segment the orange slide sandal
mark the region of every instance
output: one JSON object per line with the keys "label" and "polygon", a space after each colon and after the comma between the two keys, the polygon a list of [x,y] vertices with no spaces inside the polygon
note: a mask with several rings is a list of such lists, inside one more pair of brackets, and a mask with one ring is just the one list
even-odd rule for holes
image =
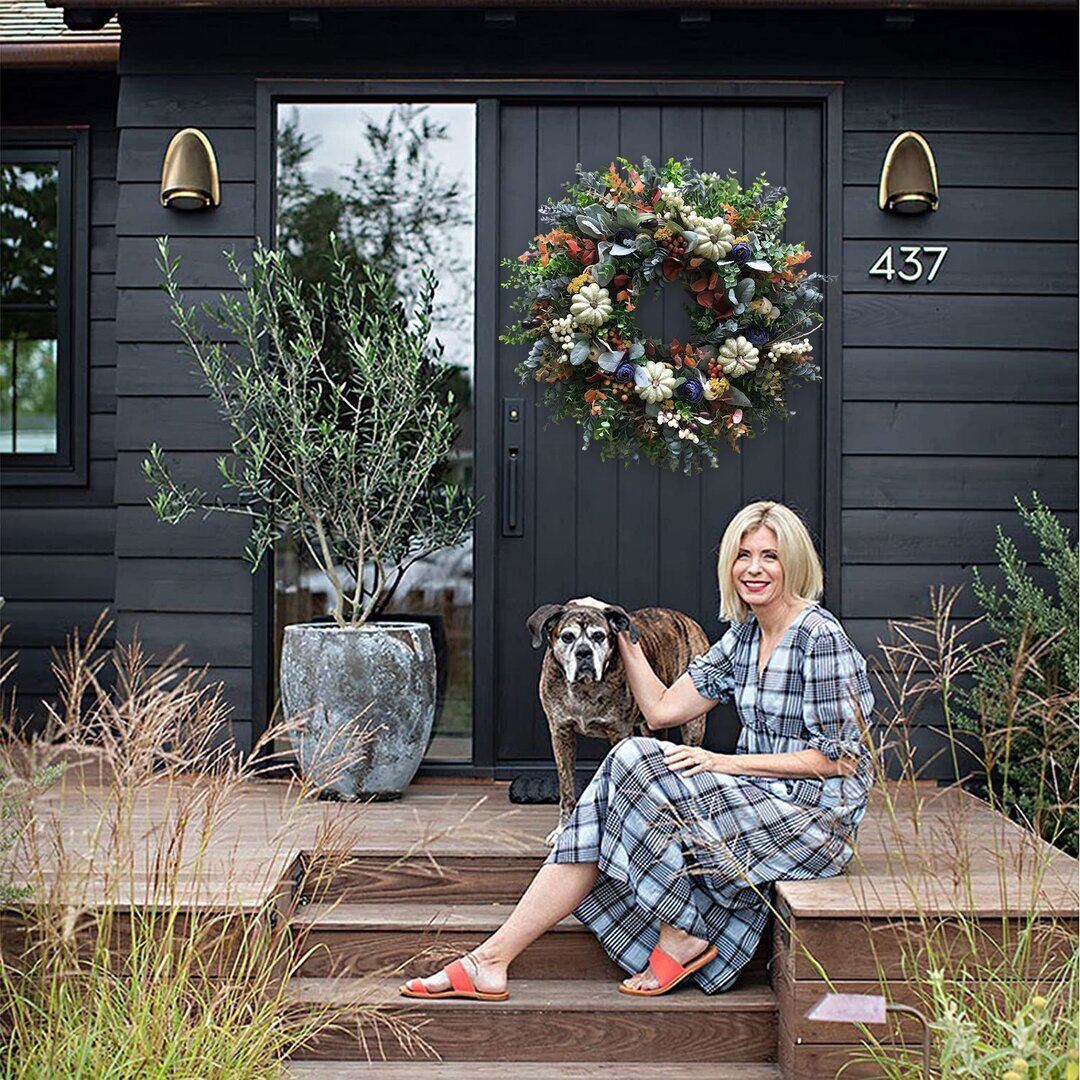
{"label": "orange slide sandal", "polygon": [[503,1001],[509,999],[509,993],[505,991],[498,993],[481,992],[476,989],[468,973],[460,960],[455,960],[445,968],[450,978],[452,989],[434,992],[427,991],[419,978],[412,979],[398,989],[402,996],[419,999],[435,999],[458,998],[486,1001]]}
{"label": "orange slide sandal", "polygon": [[660,981],[660,986],[648,989],[635,989],[620,983],[618,988],[620,992],[635,996],[656,996],[667,992],[690,975],[712,961],[717,956],[718,951],[715,945],[710,945],[684,966],[657,946],[651,952],[649,966]]}

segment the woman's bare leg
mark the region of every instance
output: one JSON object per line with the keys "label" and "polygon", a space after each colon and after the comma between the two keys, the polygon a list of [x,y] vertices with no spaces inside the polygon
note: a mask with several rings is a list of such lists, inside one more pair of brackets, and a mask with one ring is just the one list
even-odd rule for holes
{"label": "woman's bare leg", "polygon": [[[575,909],[593,888],[599,872],[596,862],[578,863],[550,863],[542,866],[503,925],[493,934],[468,954],[464,964],[477,989],[486,992],[499,992],[506,988],[508,966],[525,948]],[[450,988],[449,977],[444,969],[421,981],[427,990],[436,992]]]}

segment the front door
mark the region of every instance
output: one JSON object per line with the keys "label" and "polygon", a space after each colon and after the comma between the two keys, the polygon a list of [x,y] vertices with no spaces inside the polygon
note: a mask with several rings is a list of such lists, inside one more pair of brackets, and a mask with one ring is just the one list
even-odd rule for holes
{"label": "front door", "polygon": [[[735,511],[750,500],[780,498],[803,513],[816,540],[821,538],[823,515],[822,397],[820,383],[797,389],[788,400],[797,415],[744,444],[741,454],[728,452],[720,467],[692,478],[644,464],[602,463],[595,446],[582,453],[580,431],[568,422],[548,422],[536,383],[521,384],[514,372],[525,347],[503,345],[497,355],[494,444],[498,452],[503,413],[514,399],[524,399],[524,437],[517,463],[521,521],[519,529],[503,529],[502,507],[488,507],[499,523],[478,546],[477,558],[493,568],[492,670],[476,676],[492,679],[491,754],[499,776],[552,763],[550,738],[536,690],[542,653],[532,651],[524,622],[537,605],[589,594],[631,609],[654,605],[676,608],[697,617],[712,641],[721,635],[715,567],[719,536]],[[578,161],[588,169],[605,168],[615,157],[692,158],[697,169],[722,172],[735,168],[744,186],[764,170],[770,183],[786,185],[790,194],[786,238],[803,242],[815,254],[808,267],[823,271],[822,104],[775,104],[714,98],[708,103],[636,104],[630,101],[579,104],[502,104],[498,122],[498,248],[501,257],[517,257],[540,229],[536,208],[550,197],[559,198]],[[669,287],[657,300],[642,299],[639,322],[649,333],[686,340],[689,329],[681,290]],[[708,746],[730,748],[736,729],[734,715],[721,708],[711,717]],[[606,754],[607,745],[582,738],[577,754],[586,767]],[[515,319],[506,290],[502,290],[499,319],[504,327]],[[500,460],[498,499],[512,495],[503,486],[509,474]],[[814,350],[827,367],[819,333]]]}

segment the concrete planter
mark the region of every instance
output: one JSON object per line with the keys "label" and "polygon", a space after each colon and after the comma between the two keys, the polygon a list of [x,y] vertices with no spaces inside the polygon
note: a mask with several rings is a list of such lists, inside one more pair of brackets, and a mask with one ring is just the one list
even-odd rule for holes
{"label": "concrete planter", "polygon": [[285,627],[281,659],[280,685],[285,716],[302,718],[302,724],[291,737],[302,774],[327,795],[345,800],[398,797],[414,776],[429,742],[434,719],[436,692],[435,660],[430,630],[425,624],[409,622],[382,622],[355,628],[340,628],[335,625],[297,624]]}

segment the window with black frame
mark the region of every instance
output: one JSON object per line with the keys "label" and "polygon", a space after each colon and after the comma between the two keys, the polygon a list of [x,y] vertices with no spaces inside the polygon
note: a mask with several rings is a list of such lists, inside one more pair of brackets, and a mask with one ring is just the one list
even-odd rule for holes
{"label": "window with black frame", "polygon": [[85,312],[87,286],[86,138],[80,131],[7,130],[0,142],[0,475],[6,483],[84,483],[86,478],[86,382],[87,370]]}

